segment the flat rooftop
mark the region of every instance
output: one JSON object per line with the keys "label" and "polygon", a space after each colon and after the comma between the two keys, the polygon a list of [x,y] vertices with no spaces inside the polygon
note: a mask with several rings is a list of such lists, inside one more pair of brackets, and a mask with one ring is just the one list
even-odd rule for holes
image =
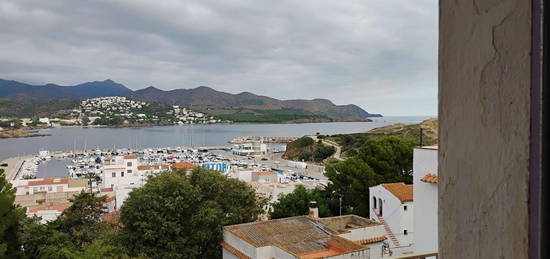
{"label": "flat rooftop", "polygon": [[[326,226],[318,219],[314,219],[306,216],[293,217],[228,226],[224,227],[225,230],[256,247],[271,246],[276,246],[296,256],[312,256],[320,252],[327,255],[343,254],[368,249],[368,248],[355,243],[349,240],[337,236],[339,233]],[[333,227],[340,226],[337,219],[328,220]],[[347,222],[347,220],[342,221]]]}

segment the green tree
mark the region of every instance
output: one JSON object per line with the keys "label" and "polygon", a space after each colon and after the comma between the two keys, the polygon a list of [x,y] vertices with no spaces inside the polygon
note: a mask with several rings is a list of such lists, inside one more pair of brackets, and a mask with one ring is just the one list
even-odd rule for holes
{"label": "green tree", "polygon": [[90,124],[90,119],[86,116],[84,116],[81,121],[82,125],[87,126],[88,126],[89,122]]}
{"label": "green tree", "polygon": [[40,218],[36,217],[26,218],[21,222],[20,234],[24,254],[24,258],[32,259],[39,258],[64,258],[62,250],[73,249],[77,248],[71,243],[69,235],[58,230],[56,225],[51,223],[45,224],[40,224]]}
{"label": "green tree", "polygon": [[412,183],[412,172],[413,152],[414,142],[402,140],[396,137],[388,137],[378,140],[369,140],[360,148],[358,157],[364,161],[378,174],[383,175],[386,182],[401,182]]}
{"label": "green tree", "polygon": [[222,241],[222,225],[243,223],[257,220],[261,214],[266,203],[264,199],[257,199],[253,189],[245,183],[222,175],[215,171],[200,169],[195,169],[190,176],[182,171],[166,172],[156,177],[151,177],[145,185],[131,192],[121,209],[121,220],[124,225],[122,229],[122,242],[133,255],[142,254],[157,258],[214,258],[222,256],[218,243]]}
{"label": "green tree", "polygon": [[309,203],[316,200],[319,211],[319,216],[324,217],[331,216],[331,213],[328,207],[326,200],[323,195],[322,191],[316,188],[315,189],[307,190],[303,185],[298,185],[294,191],[288,194],[284,195],[284,194],[279,197],[279,200],[272,205],[273,209],[270,213],[270,216],[272,219],[288,217],[294,216],[307,215],[309,210]]}
{"label": "green tree", "polygon": [[332,146],[322,145],[324,144],[318,144],[316,149],[313,152],[313,160],[316,162],[321,162],[327,158],[331,156],[336,152],[336,148]]}
{"label": "green tree", "polygon": [[21,253],[21,247],[18,233],[18,229],[20,226],[20,222],[25,216],[25,209],[14,203],[16,190],[6,179],[3,169],[0,169],[0,258],[17,258]]}
{"label": "green tree", "polygon": [[105,204],[106,196],[100,196],[98,197],[93,194],[82,191],[71,199],[70,200],[72,204],[69,208],[65,209],[58,219],[51,224],[57,224],[59,230],[70,235],[73,243],[80,247],[85,243],[90,243],[100,235],[107,227],[107,223],[102,222],[100,219],[101,215],[105,213]]}
{"label": "green tree", "polygon": [[384,180],[383,176],[376,174],[372,168],[361,159],[354,157],[341,162],[327,165],[325,174],[329,179],[329,184],[326,191],[331,198],[330,205],[331,210],[334,214],[338,215],[340,208],[340,197],[342,200],[342,214],[346,214],[350,213],[368,217],[369,215],[369,187],[382,183]]}
{"label": "green tree", "polygon": [[116,228],[108,223],[100,221],[100,217],[104,212],[104,206],[105,196],[97,197],[90,193],[82,192],[71,198],[72,205],[63,212],[56,220],[41,224],[37,217],[23,219],[21,230],[21,239],[23,246],[23,250],[26,258],[123,258],[127,257],[124,250],[119,246],[115,245],[119,242],[113,237],[116,236]]}

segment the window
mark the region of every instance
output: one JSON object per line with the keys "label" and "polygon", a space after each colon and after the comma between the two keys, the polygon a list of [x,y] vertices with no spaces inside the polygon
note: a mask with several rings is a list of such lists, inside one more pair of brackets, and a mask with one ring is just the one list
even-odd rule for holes
{"label": "window", "polygon": [[113,178],[117,177],[116,176],[116,172],[113,172],[112,175]]}
{"label": "window", "polygon": [[43,187],[42,185],[40,188],[40,191],[44,191],[45,189],[44,185]]}
{"label": "window", "polygon": [[132,162],[127,162],[127,166],[129,167],[132,166]]}
{"label": "window", "polygon": [[405,236],[406,234],[407,236],[408,232],[405,228],[404,233]]}
{"label": "window", "polygon": [[38,187],[33,187],[33,191],[36,192],[38,191]]}
{"label": "window", "polygon": [[121,172],[121,177],[124,177],[124,171]]}
{"label": "window", "polygon": [[51,192],[53,188],[51,187],[53,186],[48,186],[48,191]]}
{"label": "window", "polygon": [[131,174],[132,172],[132,170],[130,169],[126,171],[128,172],[126,173]]}
{"label": "window", "polygon": [[403,209],[404,207],[404,211],[407,211],[407,205],[404,205]]}

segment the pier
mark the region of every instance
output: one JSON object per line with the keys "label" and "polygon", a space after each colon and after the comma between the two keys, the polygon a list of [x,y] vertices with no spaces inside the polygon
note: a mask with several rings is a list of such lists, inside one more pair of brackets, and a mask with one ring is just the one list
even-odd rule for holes
{"label": "pier", "polygon": [[241,137],[237,137],[230,140],[229,143],[234,144],[240,144],[253,142],[274,143],[289,143],[294,141],[299,138],[298,137],[288,136],[239,136]]}

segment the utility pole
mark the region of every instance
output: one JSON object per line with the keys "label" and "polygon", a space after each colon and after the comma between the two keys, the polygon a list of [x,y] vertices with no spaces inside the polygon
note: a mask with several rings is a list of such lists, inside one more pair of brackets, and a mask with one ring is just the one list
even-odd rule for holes
{"label": "utility pole", "polygon": [[420,134],[419,138],[420,146],[423,146],[423,129],[424,128],[420,127]]}
{"label": "utility pole", "polygon": [[342,213],[342,195],[340,195],[339,200],[339,206],[340,204],[339,209],[339,213],[341,217]]}

